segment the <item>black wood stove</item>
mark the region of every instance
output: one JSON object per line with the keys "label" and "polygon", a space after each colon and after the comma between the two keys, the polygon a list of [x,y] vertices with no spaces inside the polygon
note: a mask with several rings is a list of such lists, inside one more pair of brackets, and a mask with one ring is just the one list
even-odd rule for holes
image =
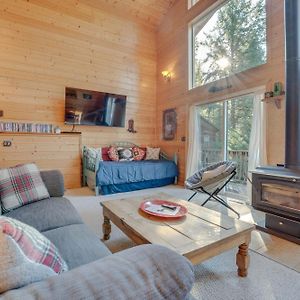
{"label": "black wood stove", "polygon": [[285,166],[281,167],[260,167],[255,170],[252,175],[252,204],[254,208],[266,212],[266,218],[265,227],[273,233],[278,234],[300,244],[300,0],[285,0],[285,24],[286,46],[286,130],[285,153]]}

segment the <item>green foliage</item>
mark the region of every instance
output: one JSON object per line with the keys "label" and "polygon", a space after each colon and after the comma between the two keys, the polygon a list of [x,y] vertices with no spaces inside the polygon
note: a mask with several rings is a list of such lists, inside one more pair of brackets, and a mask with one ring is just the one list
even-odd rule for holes
{"label": "green foliage", "polygon": [[249,142],[252,122],[253,112],[253,96],[243,96],[245,97],[236,98],[232,100],[227,102],[228,108],[228,150],[248,150],[249,146]]}
{"label": "green foliage", "polygon": [[[224,146],[224,131],[228,132],[227,133],[228,151],[248,150],[252,122],[253,110],[253,96],[247,95],[248,96],[243,96],[226,101],[218,102],[201,106],[199,111],[202,118],[218,129],[216,136],[215,141],[209,143],[209,145],[202,145],[202,147],[211,150],[222,150]],[[224,129],[224,117],[227,112],[227,130]],[[225,105],[227,105],[227,110],[225,109]]]}
{"label": "green foliage", "polygon": [[[195,40],[195,81],[196,85],[202,85],[228,76],[262,64],[266,62],[266,23],[265,0],[231,0],[217,11],[215,17],[204,26],[201,33],[196,33]],[[228,66],[220,65],[220,58],[229,62]]]}

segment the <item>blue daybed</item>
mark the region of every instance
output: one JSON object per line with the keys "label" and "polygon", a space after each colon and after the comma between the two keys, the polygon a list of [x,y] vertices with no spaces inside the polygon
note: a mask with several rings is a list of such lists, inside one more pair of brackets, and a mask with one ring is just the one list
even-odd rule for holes
{"label": "blue daybed", "polygon": [[[102,160],[101,151],[92,153],[87,146],[83,146],[83,186],[87,185],[91,188],[95,190],[96,195],[102,194],[105,195],[144,189],[149,188],[159,187],[171,184],[176,183],[178,174],[177,161],[177,157],[175,154],[173,160],[169,159],[165,153],[161,152],[159,160],[126,161],[119,162]],[[114,143],[114,146],[119,147],[128,148],[136,146],[135,144],[124,142]]]}

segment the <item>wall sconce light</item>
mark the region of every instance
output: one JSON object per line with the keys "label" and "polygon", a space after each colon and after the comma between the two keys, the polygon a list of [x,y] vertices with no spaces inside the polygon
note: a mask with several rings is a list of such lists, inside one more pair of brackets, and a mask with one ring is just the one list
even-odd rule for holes
{"label": "wall sconce light", "polygon": [[165,80],[170,81],[171,77],[171,72],[167,70],[163,71],[162,70],[162,75]]}

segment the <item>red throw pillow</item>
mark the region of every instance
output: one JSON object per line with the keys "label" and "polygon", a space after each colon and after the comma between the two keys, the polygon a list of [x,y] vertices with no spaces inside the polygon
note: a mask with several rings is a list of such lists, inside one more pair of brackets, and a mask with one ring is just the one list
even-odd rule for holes
{"label": "red throw pillow", "polygon": [[144,159],[146,151],[145,151],[141,148],[137,147],[133,147],[132,149],[134,160],[139,161],[143,159]]}
{"label": "red throw pillow", "polygon": [[118,152],[116,147],[112,146],[110,146],[108,151],[108,155],[110,159],[110,160],[115,161],[119,161],[119,157]]}
{"label": "red throw pillow", "polygon": [[111,147],[103,147],[102,149],[101,147],[102,159],[104,161],[109,161],[111,160],[109,156],[108,152],[110,148]]}

